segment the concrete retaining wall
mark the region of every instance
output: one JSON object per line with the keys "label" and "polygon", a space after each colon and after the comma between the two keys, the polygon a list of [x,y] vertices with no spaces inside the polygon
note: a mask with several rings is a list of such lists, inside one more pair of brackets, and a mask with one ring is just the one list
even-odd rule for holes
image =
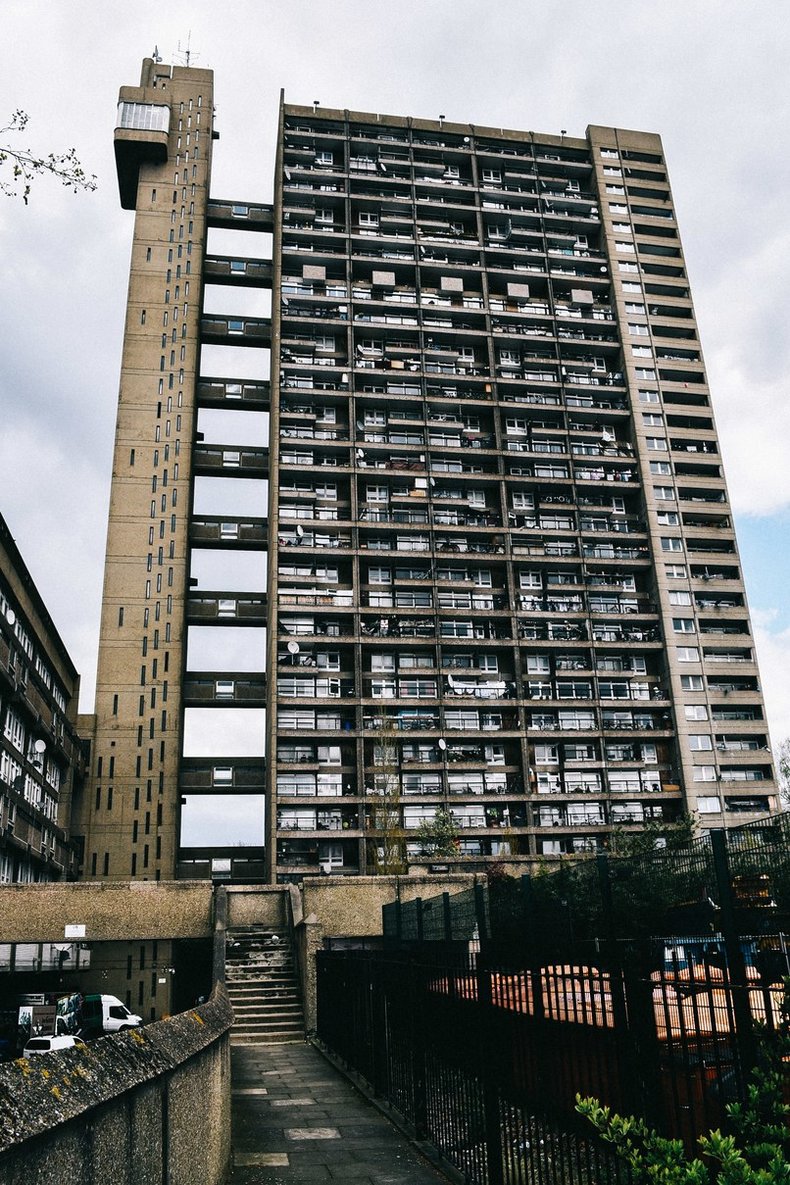
{"label": "concrete retaining wall", "polygon": [[233,928],[266,925],[277,927],[287,924],[287,916],[285,902],[288,891],[286,887],[246,886],[226,885],[228,908],[228,927]]}
{"label": "concrete retaining wall", "polygon": [[75,1049],[0,1066],[0,1185],[162,1185],[221,1185],[230,1166],[230,1065],[229,1030],[233,1015],[223,987],[219,986],[206,1005],[138,1030],[103,1038],[84,1049]]}
{"label": "concrete retaining wall", "polygon": [[335,936],[373,936],[382,934],[382,906],[399,899],[405,902],[421,897],[426,899],[447,892],[451,894],[471,889],[478,878],[470,874],[419,877],[373,876],[348,878],[330,877],[305,879],[301,886],[301,916],[294,910],[295,938],[302,981],[306,1028],[308,1032],[316,1029],[316,952],[322,947],[324,938]]}
{"label": "concrete retaining wall", "polygon": [[212,930],[212,886],[210,882],[171,882],[135,881],[119,883],[47,883],[3,886],[0,890],[0,909],[3,942],[63,942],[65,924],[85,924],[87,941],[112,941],[210,937]]}

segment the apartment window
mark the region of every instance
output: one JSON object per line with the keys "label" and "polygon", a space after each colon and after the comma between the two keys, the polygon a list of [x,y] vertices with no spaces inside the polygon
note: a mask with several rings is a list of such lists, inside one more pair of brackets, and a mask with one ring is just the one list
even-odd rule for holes
{"label": "apartment window", "polygon": [[703,721],[708,719],[708,711],[706,706],[701,704],[685,705],[684,708],[685,719],[689,721]]}
{"label": "apartment window", "polygon": [[682,606],[691,605],[691,594],[686,591],[675,590],[669,592],[669,604],[676,606]]}
{"label": "apartment window", "polygon": [[700,692],[704,690],[703,676],[699,675],[681,675],[681,687],[684,691],[695,692]]}
{"label": "apartment window", "polygon": [[638,398],[640,402],[647,403],[652,403],[656,404],[660,402],[660,398],[658,392],[654,390],[642,389],[638,389]]}
{"label": "apartment window", "polygon": [[675,495],[674,488],[670,486],[653,486],[654,495],[657,500],[675,500]]}
{"label": "apartment window", "polygon": [[721,808],[720,799],[716,796],[699,796],[696,800],[696,809],[701,814],[716,814],[720,812]]}
{"label": "apartment window", "polygon": [[682,542],[680,538],[672,537],[661,537],[660,542],[661,550],[667,552],[678,552],[682,551]]}
{"label": "apartment window", "polygon": [[676,652],[677,662],[700,662],[700,655],[698,647],[677,647]]}
{"label": "apartment window", "polygon": [[665,569],[666,575],[668,579],[685,579],[687,576],[687,570],[685,565],[681,564],[666,564]]}
{"label": "apartment window", "polygon": [[711,751],[713,747],[712,742],[712,737],[708,734],[689,734],[689,746],[692,751]]}
{"label": "apartment window", "polygon": [[668,451],[668,446],[665,438],[657,437],[646,437],[646,443],[649,450],[656,451]]}
{"label": "apartment window", "polygon": [[710,765],[696,765],[693,770],[693,780],[696,782],[708,782],[716,780],[716,771],[714,766]]}
{"label": "apartment window", "polygon": [[650,473],[655,476],[671,476],[672,470],[669,462],[650,462],[649,465]]}
{"label": "apartment window", "polygon": [[695,633],[695,624],[694,619],[684,618],[672,618],[673,630],[678,633]]}

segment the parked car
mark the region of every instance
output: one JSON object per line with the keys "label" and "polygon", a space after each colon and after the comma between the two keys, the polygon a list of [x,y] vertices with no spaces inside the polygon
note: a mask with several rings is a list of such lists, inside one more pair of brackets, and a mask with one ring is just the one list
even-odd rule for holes
{"label": "parked car", "polygon": [[68,1035],[44,1035],[33,1037],[25,1044],[23,1054],[25,1058],[76,1047],[85,1047],[86,1043],[80,1037]]}

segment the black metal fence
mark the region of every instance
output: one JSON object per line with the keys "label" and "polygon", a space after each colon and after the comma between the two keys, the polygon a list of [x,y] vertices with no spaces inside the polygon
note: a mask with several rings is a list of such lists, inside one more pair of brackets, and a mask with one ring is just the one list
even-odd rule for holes
{"label": "black metal fence", "polygon": [[[318,954],[318,1039],[357,1073],[412,1126],[418,1138],[429,1141],[447,1161],[474,1185],[625,1185],[628,1172],[570,1107],[553,1105],[570,1070],[566,1051],[554,1048],[550,1026],[521,1010],[530,997],[512,977],[483,969],[463,953],[446,950],[413,952],[386,950],[323,951]],[[604,1028],[598,1034],[605,1043],[612,1036]],[[502,1007],[502,992],[510,1003]]]}
{"label": "black metal fence", "polygon": [[575,1094],[595,1097],[619,1113],[641,1115],[665,1134],[680,1137],[691,1151],[702,1133],[726,1123],[726,1103],[742,1098],[762,1041],[769,1041],[781,1025],[785,977],[790,971],[785,934],[789,887],[788,823],[781,819],[711,836],[684,849],[621,860],[602,857],[553,875],[491,882],[467,892],[384,907],[384,945],[380,950],[321,951],[318,964],[318,1034],[323,1043],[359,1074],[475,1185],[580,1185],[626,1181],[625,1171],[575,1111]]}

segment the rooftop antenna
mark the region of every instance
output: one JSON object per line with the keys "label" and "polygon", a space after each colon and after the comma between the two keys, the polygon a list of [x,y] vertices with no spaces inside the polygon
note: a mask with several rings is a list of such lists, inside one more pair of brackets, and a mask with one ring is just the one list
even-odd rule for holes
{"label": "rooftop antenna", "polygon": [[162,58],[158,50],[158,45],[155,45],[152,57],[155,64],[159,64],[162,62]]}
{"label": "rooftop antenna", "polygon": [[177,51],[177,56],[181,58],[183,64],[189,68],[193,58],[197,58],[201,55],[191,50],[191,28],[188,33],[186,48],[182,50],[180,41],[178,42]]}

